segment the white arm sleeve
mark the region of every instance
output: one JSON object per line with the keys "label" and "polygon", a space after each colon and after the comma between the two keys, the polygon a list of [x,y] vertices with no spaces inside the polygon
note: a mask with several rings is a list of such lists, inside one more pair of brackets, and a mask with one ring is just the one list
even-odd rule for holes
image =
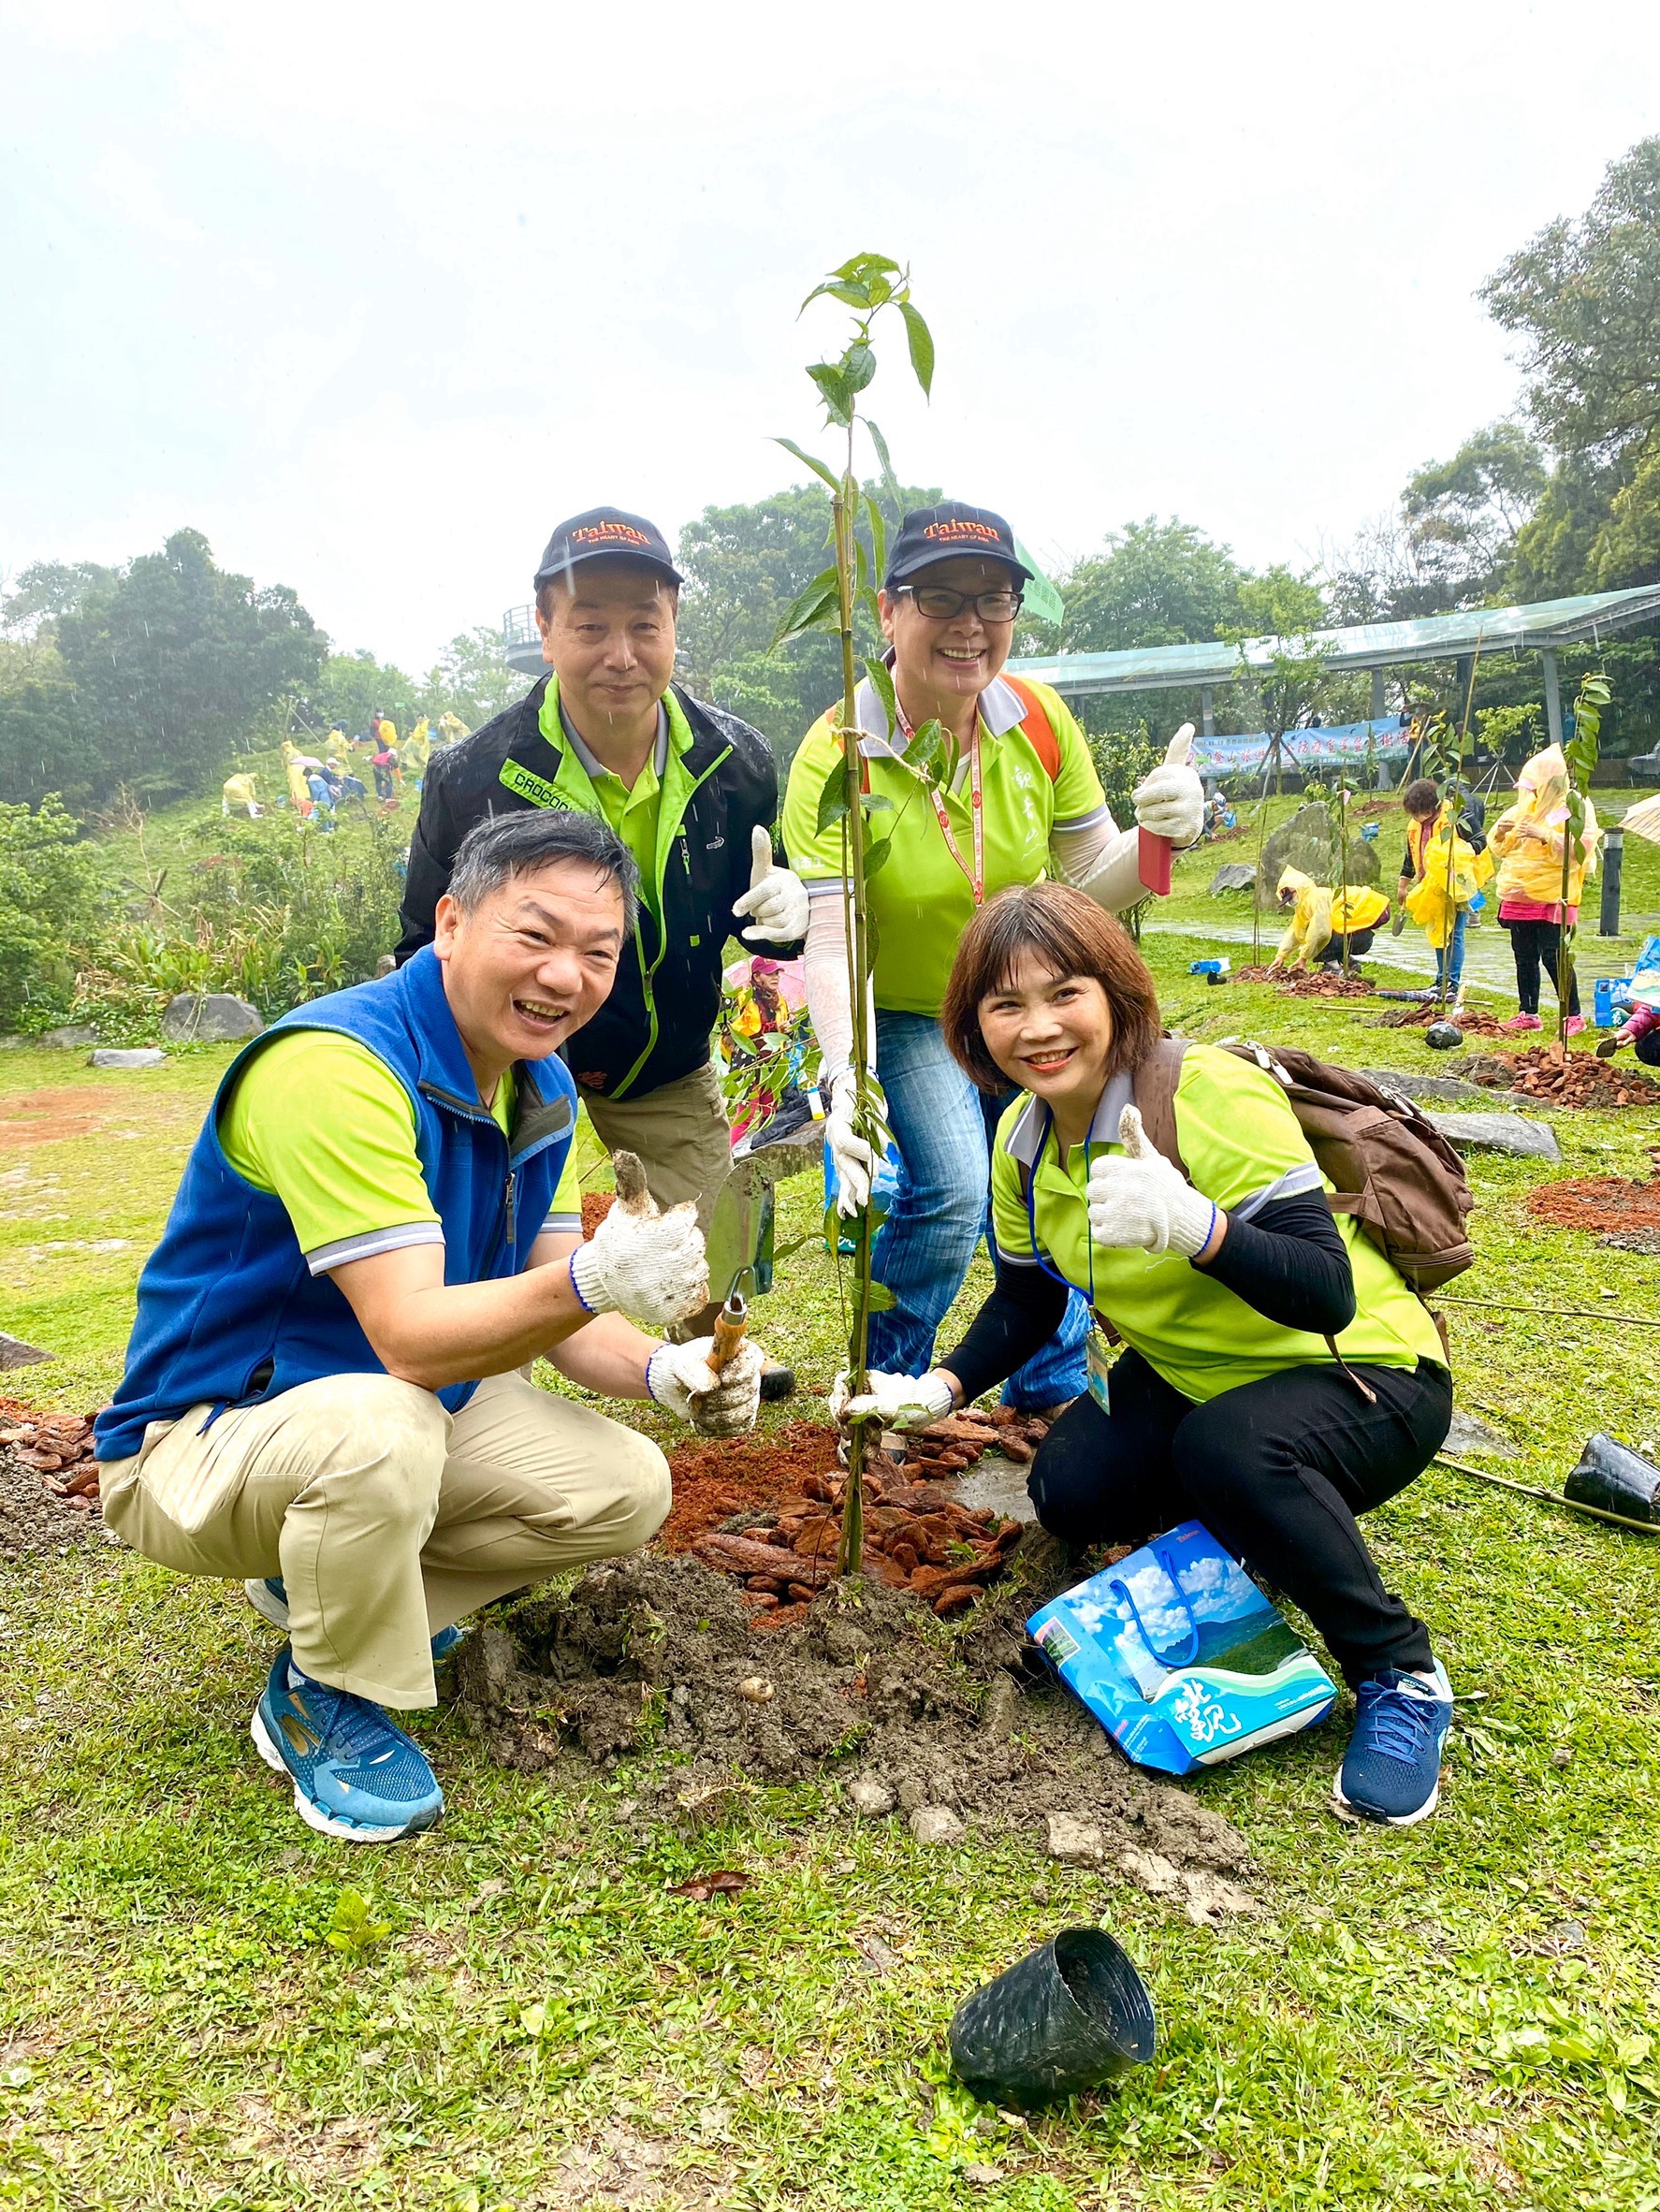
{"label": "white arm sleeve", "polygon": [[1133,825],[1120,832],[1105,810],[1092,822],[1075,829],[1057,824],[1051,832],[1050,853],[1060,879],[1082,891],[1111,914],[1125,910],[1148,895],[1139,876],[1139,830]]}
{"label": "white arm sleeve", "polygon": [[[823,1055],[822,1089],[825,1097],[837,1073],[851,1067],[853,1031],[848,966],[846,923],[840,884],[812,884],[803,959],[809,1017]],[[866,1036],[874,1051],[875,1023],[873,1002],[866,1007]]]}

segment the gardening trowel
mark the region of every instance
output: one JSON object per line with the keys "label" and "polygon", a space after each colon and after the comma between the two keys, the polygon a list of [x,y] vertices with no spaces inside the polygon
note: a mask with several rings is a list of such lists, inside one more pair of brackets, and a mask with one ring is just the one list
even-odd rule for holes
{"label": "gardening trowel", "polygon": [[717,1196],[706,1242],[711,1294],[724,1299],[715,1324],[708,1365],[719,1373],[738,1349],[746,1334],[748,1309],[743,1290],[744,1278],[754,1270],[762,1226],[762,1209],[758,1194],[766,1183],[764,1165],[751,1155],[735,1160]]}
{"label": "gardening trowel", "polygon": [[[1158,895],[1169,895],[1172,888],[1172,840],[1143,828],[1139,828],[1138,878],[1144,888]],[[1178,730],[1168,745],[1163,764],[1167,766],[1187,766],[1190,764],[1194,726],[1188,721]]]}

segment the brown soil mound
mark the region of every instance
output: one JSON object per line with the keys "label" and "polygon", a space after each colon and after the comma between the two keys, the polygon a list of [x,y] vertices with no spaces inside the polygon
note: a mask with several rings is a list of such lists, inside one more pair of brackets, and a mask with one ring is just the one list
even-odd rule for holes
{"label": "brown soil mound", "polygon": [[1486,1011],[1468,1006],[1455,1012],[1435,1004],[1397,1008],[1378,1017],[1377,1026],[1388,1027],[1428,1027],[1439,1021],[1452,1021],[1464,1035],[1498,1036],[1504,1034],[1499,1017]]}
{"label": "brown soil mound", "polygon": [[1538,1185],[1528,1194],[1528,1210],[1537,1217],[1559,1226],[1601,1233],[1660,1231],[1660,1180],[1631,1181],[1612,1178],[1572,1178]]}
{"label": "brown soil mound", "polygon": [[1022,1832],[1041,1845],[1047,1816],[1065,1813],[1092,1826],[1084,1855],[1112,1865],[1201,1921],[1251,1903],[1226,1877],[1247,1870],[1245,1842],[1197,1797],[1154,1782],[1114,1757],[1098,1723],[1041,1667],[1032,1673],[1019,1626],[1027,1613],[1073,1577],[1061,1548],[1040,1535],[954,1650],[908,1598],[866,1579],[823,1591],[798,1627],[760,1635],[735,1583],[684,1555],[648,1553],[588,1572],[568,1594],[532,1594],[473,1633],[457,1653],[461,1716],[500,1759],[523,1771],[539,1771],[569,1753],[605,1766],[648,1749],[672,1754],[668,1771],[641,1770],[630,1816],[643,1833],[666,1821],[694,1833],[740,1822],[758,1786],[822,1781],[836,1803],[844,1775],[852,1806],[871,1819],[939,1809],[991,1831]]}
{"label": "brown soil mound", "polygon": [[1641,1075],[1624,1071],[1585,1051],[1569,1050],[1559,1063],[1554,1056],[1558,1047],[1543,1044],[1519,1053],[1479,1056],[1462,1062],[1459,1072],[1479,1086],[1512,1089],[1549,1103],[1603,1109],[1641,1108],[1652,1113],[1660,1110],[1660,1088]]}
{"label": "brown soil mound", "polygon": [[14,1398],[0,1397],[0,1559],[17,1560],[66,1548],[98,1521],[96,1467],[92,1458],[91,1419],[70,1415],[35,1413]]}
{"label": "brown soil mound", "polygon": [[1358,973],[1345,977],[1340,969],[1318,969],[1296,977],[1271,971],[1267,966],[1247,966],[1233,971],[1231,980],[1236,982],[1269,982],[1288,995],[1300,997],[1346,998],[1372,995],[1376,987],[1372,982]]}

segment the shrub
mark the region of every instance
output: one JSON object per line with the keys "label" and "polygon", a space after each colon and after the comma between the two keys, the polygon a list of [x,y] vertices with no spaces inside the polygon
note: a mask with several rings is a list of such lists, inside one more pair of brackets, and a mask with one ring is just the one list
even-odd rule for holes
{"label": "shrub", "polygon": [[67,1015],[72,1002],[76,967],[74,948],[95,933],[98,904],[95,863],[89,848],[76,844],[79,824],[55,795],[47,795],[36,808],[0,803],[0,1030],[46,1028]]}

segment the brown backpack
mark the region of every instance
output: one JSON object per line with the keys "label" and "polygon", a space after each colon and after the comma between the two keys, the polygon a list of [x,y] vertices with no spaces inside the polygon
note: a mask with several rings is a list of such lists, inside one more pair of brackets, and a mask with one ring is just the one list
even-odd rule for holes
{"label": "brown backpack", "polygon": [[[1220,1046],[1271,1073],[1285,1091],[1322,1174],[1334,1186],[1328,1199],[1333,1213],[1354,1215],[1369,1238],[1419,1294],[1438,1288],[1472,1265],[1475,1256],[1464,1224],[1475,1203],[1459,1156],[1411,1100],[1350,1070],[1320,1060],[1297,1047],[1274,1047],[1233,1039]],[[1174,1099],[1186,1043],[1167,1037],[1134,1074],[1134,1097],[1148,1141],[1186,1175],[1176,1136]]]}

